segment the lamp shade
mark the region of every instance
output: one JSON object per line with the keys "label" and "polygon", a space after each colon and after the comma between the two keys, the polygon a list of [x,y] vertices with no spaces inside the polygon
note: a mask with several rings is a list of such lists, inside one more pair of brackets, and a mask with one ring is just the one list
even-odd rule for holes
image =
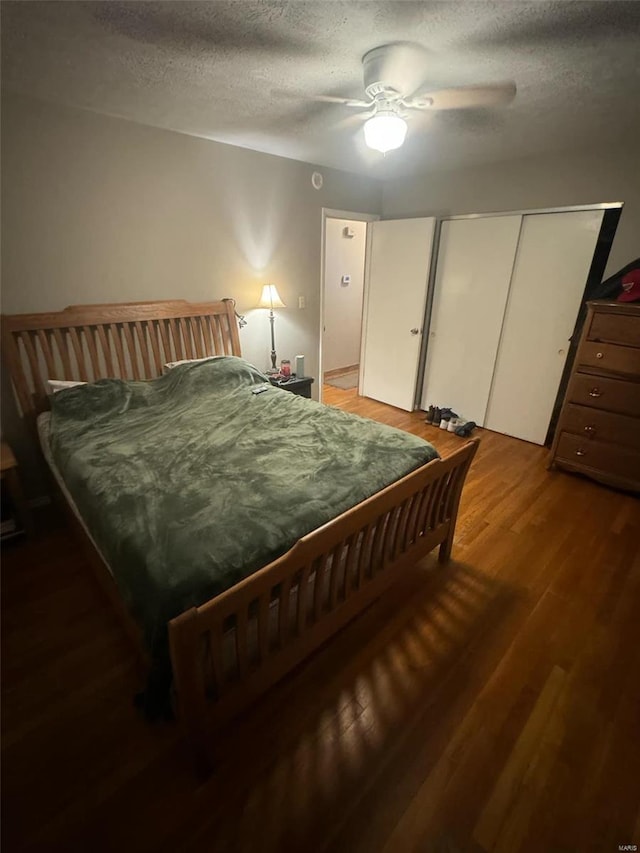
{"label": "lamp shade", "polygon": [[286,307],[278,294],[276,286],[271,284],[265,284],[263,287],[260,299],[257,307],[273,309],[274,308],[282,308]]}
{"label": "lamp shade", "polygon": [[407,124],[405,120],[391,111],[380,111],[366,122],[364,126],[364,135],[367,146],[384,154],[388,151],[399,148],[404,142],[407,131]]}

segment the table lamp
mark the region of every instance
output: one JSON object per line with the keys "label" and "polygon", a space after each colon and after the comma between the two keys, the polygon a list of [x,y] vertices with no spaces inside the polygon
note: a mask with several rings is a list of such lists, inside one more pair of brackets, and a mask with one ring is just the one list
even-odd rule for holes
{"label": "table lamp", "polygon": [[278,293],[275,285],[269,284],[264,284],[258,306],[259,308],[269,308],[269,317],[271,328],[271,369],[266,372],[269,374],[277,374],[276,360],[277,360],[275,344],[274,325],[275,318],[273,308],[282,308],[286,307],[282,301]]}

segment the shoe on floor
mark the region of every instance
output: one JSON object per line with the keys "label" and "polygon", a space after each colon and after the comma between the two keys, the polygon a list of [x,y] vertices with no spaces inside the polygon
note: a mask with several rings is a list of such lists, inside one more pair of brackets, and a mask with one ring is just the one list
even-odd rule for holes
{"label": "shoe on floor", "polygon": [[460,426],[455,429],[455,434],[464,437],[469,437],[477,425],[474,421],[469,421]]}
{"label": "shoe on floor", "polygon": [[458,418],[459,416],[450,408],[441,409],[441,419],[449,420],[453,418]]}
{"label": "shoe on floor", "polygon": [[448,432],[455,432],[457,428],[463,426],[467,421],[461,418],[457,417],[452,417],[448,424]]}
{"label": "shoe on floor", "polygon": [[432,423],[433,421],[433,417],[435,409],[435,407],[433,406],[429,406],[427,414],[425,418],[425,422],[428,423]]}

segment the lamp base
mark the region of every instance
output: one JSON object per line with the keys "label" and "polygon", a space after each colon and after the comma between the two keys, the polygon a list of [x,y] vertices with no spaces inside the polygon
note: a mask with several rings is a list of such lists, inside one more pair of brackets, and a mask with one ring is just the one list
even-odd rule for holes
{"label": "lamp base", "polygon": [[280,371],[276,368],[270,368],[264,371],[265,375],[270,376],[274,376],[279,375]]}

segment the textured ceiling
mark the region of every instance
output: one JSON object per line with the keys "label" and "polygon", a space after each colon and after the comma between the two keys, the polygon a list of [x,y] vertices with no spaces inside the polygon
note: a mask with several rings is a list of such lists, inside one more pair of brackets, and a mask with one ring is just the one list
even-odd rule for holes
{"label": "textured ceiling", "polygon": [[[640,2],[565,0],[561,2],[413,2],[406,0],[379,2],[307,2],[303,0],[212,2],[1,2],[3,88],[28,95],[314,163],[358,171],[380,177],[508,159],[544,151],[606,144],[640,132]],[[408,87],[434,88],[514,79],[519,91],[513,104],[503,109],[418,114],[411,119],[405,147],[384,157],[365,148],[360,124],[344,106],[309,101],[305,96],[321,94],[363,97],[361,56],[376,45],[404,40],[416,44],[411,64],[396,71]]]}

